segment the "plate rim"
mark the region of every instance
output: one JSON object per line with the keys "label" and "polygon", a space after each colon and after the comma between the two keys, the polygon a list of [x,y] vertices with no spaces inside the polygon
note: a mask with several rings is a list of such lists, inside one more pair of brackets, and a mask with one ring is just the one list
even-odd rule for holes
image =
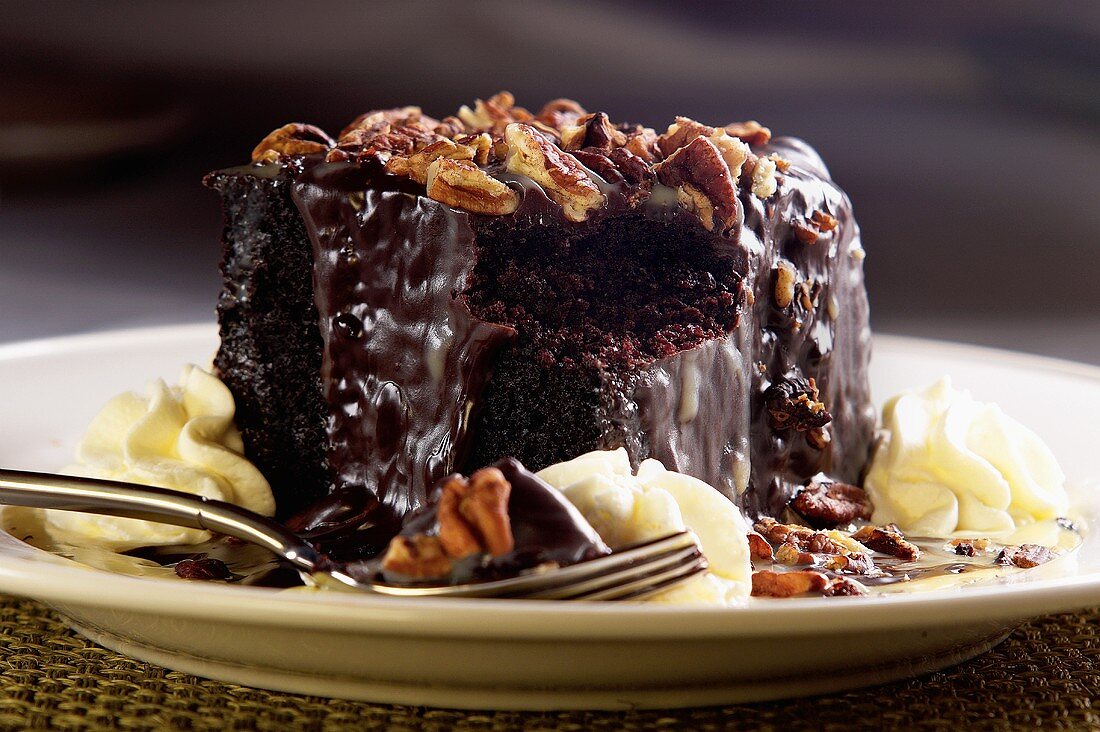
{"label": "plate rim", "polygon": [[[756,599],[747,607],[627,605],[462,599],[406,599],[179,582],[168,579],[131,577],[83,566],[28,545],[0,531],[0,590],[48,602],[107,608],[125,606],[128,610],[177,617],[234,619],[251,624],[306,627],[324,623],[328,628],[387,635],[450,636],[538,639],[679,638],[819,634],[823,625],[852,624],[882,629],[949,624],[961,613],[977,613],[989,620],[1017,620],[1041,614],[1079,609],[1100,602],[1100,572],[1051,579],[863,598],[799,598],[774,601]],[[104,349],[125,345],[211,339],[217,333],[214,323],[187,324],[115,329],[0,344],[0,362]],[[892,352],[934,349],[956,359],[996,359],[998,363],[1082,378],[1100,384],[1100,366],[970,344],[876,333],[872,347]],[[104,574],[110,577],[111,588],[103,589]],[[439,602],[446,603],[447,613],[439,613]]]}

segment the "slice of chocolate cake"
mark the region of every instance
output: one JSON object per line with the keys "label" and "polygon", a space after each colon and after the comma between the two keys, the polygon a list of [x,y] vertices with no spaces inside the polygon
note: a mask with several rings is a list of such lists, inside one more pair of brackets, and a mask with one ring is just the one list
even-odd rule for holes
{"label": "slice of chocolate cake", "polygon": [[400,516],[423,504],[430,486],[453,471],[469,472],[510,456],[535,470],[595,449],[625,447],[634,463],[650,456],[709,483],[753,513],[778,511],[796,487],[818,472],[855,483],[865,462],[874,422],[867,386],[869,336],[859,237],[847,200],[812,149],[793,139],[771,140],[769,130],[751,122],[715,128],[680,117],[662,134],[637,125],[623,125],[559,99],[532,115],[503,93],[439,122],[408,108],[363,114],[333,140],[314,127],[287,124],[254,150],[253,164],[212,174],[206,181],[222,194],[226,219],[219,373],[236,395],[247,452],[269,478],[284,516],[332,490],[359,507],[376,498]]}

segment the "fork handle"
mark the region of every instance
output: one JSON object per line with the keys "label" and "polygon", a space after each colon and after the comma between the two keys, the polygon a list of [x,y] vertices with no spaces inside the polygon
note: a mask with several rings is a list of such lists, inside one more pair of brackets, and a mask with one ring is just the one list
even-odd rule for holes
{"label": "fork handle", "polygon": [[230,503],[163,488],[85,477],[0,469],[0,504],[7,505],[81,512],[144,520],[219,533],[263,547],[293,563],[300,570],[313,574],[319,567],[321,557],[312,546],[273,520]]}

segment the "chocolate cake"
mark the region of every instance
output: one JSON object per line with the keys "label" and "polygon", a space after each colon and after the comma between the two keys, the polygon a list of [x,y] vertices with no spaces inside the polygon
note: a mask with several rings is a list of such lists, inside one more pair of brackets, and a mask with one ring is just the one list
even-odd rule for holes
{"label": "chocolate cake", "polygon": [[292,123],[261,141],[250,164],[213,173],[205,181],[222,195],[225,218],[224,288],[218,306],[222,340],[215,367],[234,393],[247,453],[270,480],[284,518],[322,500],[305,521],[312,529],[385,507],[398,518],[424,504],[428,489],[453,471],[467,474],[509,456],[533,471],[594,449],[625,447],[635,463],[650,456],[709,483],[753,514],[776,513],[798,487],[820,471],[841,482],[858,482],[875,424],[866,382],[870,342],[859,233],[848,200],[811,148],[751,122],[714,127],[680,117],[661,134],[558,99],[532,114],[503,92],[438,122],[412,107],[363,114],[333,139],[316,127]]}

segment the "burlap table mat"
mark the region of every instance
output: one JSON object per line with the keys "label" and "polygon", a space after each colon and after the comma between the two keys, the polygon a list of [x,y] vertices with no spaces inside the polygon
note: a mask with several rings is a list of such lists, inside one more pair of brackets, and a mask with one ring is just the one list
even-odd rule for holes
{"label": "burlap table mat", "polygon": [[257,690],[195,677],[129,659],[94,645],[64,627],[54,613],[33,601],[0,600],[0,729],[85,729],[290,730],[295,729],[532,730],[798,729],[1011,729],[1041,726],[1054,729],[1100,728],[1100,713],[1092,708],[1092,699],[1100,690],[1100,608],[1082,613],[1044,617],[1024,625],[993,651],[947,671],[872,689],[816,698],[718,708],[617,713],[476,713],[348,702]]}

